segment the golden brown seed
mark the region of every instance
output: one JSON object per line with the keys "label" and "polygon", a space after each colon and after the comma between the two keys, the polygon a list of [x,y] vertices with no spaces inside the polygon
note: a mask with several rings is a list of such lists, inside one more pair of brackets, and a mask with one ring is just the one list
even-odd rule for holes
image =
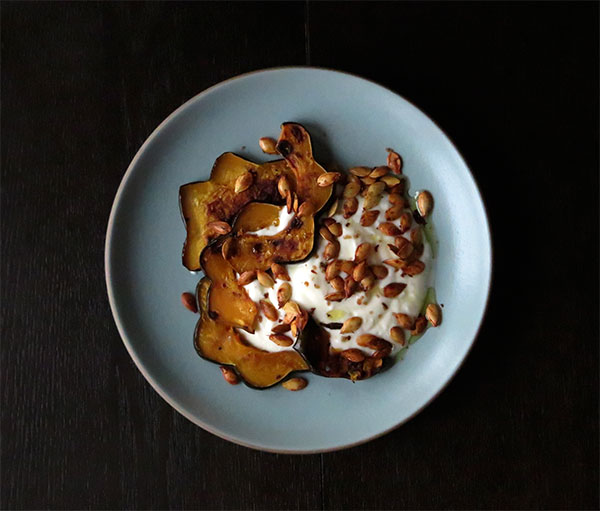
{"label": "golden brown seed", "polygon": [[376,179],[375,179],[368,176],[360,179],[362,183],[366,185],[367,186],[369,186],[376,182]]}
{"label": "golden brown seed", "polygon": [[423,272],[425,268],[425,264],[421,261],[420,260],[416,260],[403,268],[404,273],[408,275],[413,276],[419,274]]}
{"label": "golden brown seed", "polygon": [[342,334],[355,332],[362,324],[362,320],[359,316],[355,316],[346,320],[343,324],[340,331]]}
{"label": "golden brown seed", "polygon": [[314,206],[311,201],[304,201],[299,207],[297,213],[299,217],[309,216],[313,215],[315,213]]}
{"label": "golden brown seed", "polygon": [[338,302],[342,300],[345,296],[344,292],[338,291],[336,291],[325,296],[325,300],[330,301]]}
{"label": "golden brown seed", "polygon": [[259,145],[262,151],[267,154],[277,154],[276,145],[277,144],[276,140],[270,137],[263,137],[259,139]]}
{"label": "golden brown seed", "polygon": [[327,244],[324,250],[323,254],[325,259],[328,260],[335,259],[338,257],[340,249],[340,244],[335,238],[334,241]]}
{"label": "golden brown seed", "polygon": [[398,194],[402,196],[404,196],[405,190],[405,182],[406,181],[402,180],[398,184],[393,186],[390,190],[390,193]]}
{"label": "golden brown seed", "polygon": [[375,277],[372,275],[367,275],[367,276],[363,278],[360,282],[361,288],[366,292],[367,292],[373,288],[375,284]]}
{"label": "golden brown seed", "polygon": [[340,353],[340,356],[350,361],[351,362],[361,362],[365,360],[365,356],[362,352],[361,350],[354,348],[346,350],[345,350]]}
{"label": "golden brown seed", "polygon": [[357,212],[358,206],[358,201],[355,196],[351,198],[348,198],[344,200],[342,207],[343,216],[345,219],[349,218]]}
{"label": "golden brown seed", "polygon": [[375,369],[379,369],[382,367],[383,363],[384,362],[380,359],[375,359],[373,362],[373,366]]}
{"label": "golden brown seed", "polygon": [[320,228],[319,232],[322,238],[326,240],[327,241],[332,242],[336,241],[336,237],[327,226],[324,226]]}
{"label": "golden brown seed", "polygon": [[254,175],[250,172],[245,172],[238,177],[235,182],[235,193],[240,193],[248,189],[252,184],[254,180]]}
{"label": "golden brown seed", "polygon": [[409,230],[412,223],[412,216],[409,212],[405,212],[401,215],[400,220],[400,229],[402,233],[406,232]]}
{"label": "golden brown seed", "polygon": [[388,274],[388,269],[384,266],[380,265],[376,265],[371,267],[371,270],[376,278],[380,280],[385,278]]}
{"label": "golden brown seed", "polygon": [[288,301],[287,303],[283,305],[283,309],[286,315],[290,316],[292,319],[300,315],[302,311],[301,311],[300,307],[297,303],[292,301]]}
{"label": "golden brown seed", "polygon": [[352,274],[353,270],[355,266],[354,262],[347,260],[343,260],[345,261],[342,261],[341,271],[347,274],[348,275]]}
{"label": "golden brown seed", "polygon": [[355,197],[360,192],[361,188],[360,184],[356,182],[349,182],[345,187],[343,192],[343,196],[344,198],[348,198]]}
{"label": "golden brown seed", "polygon": [[258,270],[256,276],[261,286],[265,287],[270,288],[274,286],[274,280],[268,273]]}
{"label": "golden brown seed", "polygon": [[[370,334],[363,334],[359,336],[358,336],[356,340],[356,341],[359,346],[366,347],[372,347],[378,343],[376,342],[382,340],[377,337],[377,336]],[[375,349],[377,348],[372,348]]]}
{"label": "golden brown seed", "polygon": [[391,170],[388,166],[379,166],[373,169],[373,170],[369,175],[370,178],[377,179],[382,177],[388,174]]}
{"label": "golden brown seed", "polygon": [[237,280],[237,281],[240,286],[244,286],[250,283],[256,279],[256,271],[252,270],[250,271],[246,271],[240,274]]}
{"label": "golden brown seed", "polygon": [[330,262],[327,266],[325,272],[325,276],[327,281],[331,280],[339,275],[342,270],[343,265],[343,261],[337,259]]}
{"label": "golden brown seed", "polygon": [[332,203],[330,207],[328,212],[328,216],[334,216],[337,211],[339,200],[337,199],[335,199]]}
{"label": "golden brown seed", "polygon": [[428,191],[421,191],[418,195],[416,201],[418,210],[422,217],[425,217],[429,215],[433,209],[433,198],[432,194]]}
{"label": "golden brown seed", "polygon": [[391,175],[388,174],[379,179],[386,184],[387,188],[391,188],[399,184],[401,181],[398,177]]}
{"label": "golden brown seed", "polygon": [[392,298],[397,296],[406,288],[406,284],[402,283],[390,283],[384,287],[383,292],[384,296],[388,298]]}
{"label": "golden brown seed", "polygon": [[276,334],[280,334],[288,332],[291,328],[289,324],[281,324],[273,326],[271,332]]}
{"label": "golden brown seed", "polygon": [[346,184],[348,183],[352,183],[356,184],[360,187],[361,186],[361,182],[359,178],[357,176],[350,174],[346,176]]}
{"label": "golden brown seed", "polygon": [[327,226],[327,227],[332,234],[336,237],[339,237],[342,233],[342,227],[340,223],[334,222]]}
{"label": "golden brown seed", "polygon": [[292,289],[290,283],[284,282],[279,288],[277,292],[277,299],[279,308],[283,307],[291,298],[292,294]]}
{"label": "golden brown seed", "polygon": [[344,281],[342,277],[338,276],[334,278],[329,282],[332,287],[337,291],[343,291],[344,289]]}
{"label": "golden brown seed", "polygon": [[398,257],[405,260],[413,253],[414,247],[412,243],[402,236],[395,237],[394,243],[397,249],[395,252]]}
{"label": "golden brown seed", "polygon": [[361,216],[360,223],[363,226],[371,226],[375,221],[378,217],[380,212],[379,210],[365,210]]}
{"label": "golden brown seed", "polygon": [[393,221],[398,219],[402,215],[403,207],[400,205],[396,204],[387,209],[385,213],[385,217],[387,221]]}
{"label": "golden brown seed", "polygon": [[392,267],[396,270],[406,268],[407,264],[405,261],[398,259],[387,259],[383,261],[383,263]]}
{"label": "golden brown seed", "polygon": [[[383,339],[379,338],[376,338],[370,342],[368,346],[372,349],[377,350],[390,350],[391,352],[392,345],[391,343]],[[384,355],[385,356],[390,353],[389,352]]]}
{"label": "golden brown seed", "polygon": [[401,174],[403,165],[402,159],[399,154],[392,150],[388,149],[387,165],[391,168],[393,172],[397,174]]}
{"label": "golden brown seed", "polygon": [[367,274],[368,267],[366,259],[357,264],[355,267],[352,273],[352,277],[356,282],[360,282]]}
{"label": "golden brown seed", "polygon": [[411,331],[411,335],[419,335],[424,332],[425,329],[427,325],[427,320],[424,316],[419,316],[415,321],[414,327]]}
{"label": "golden brown seed", "polygon": [[358,167],[354,167],[349,169],[349,171],[352,175],[360,177],[364,177],[368,176],[371,172],[371,169],[368,167],[360,166]]}
{"label": "golden brown seed", "polygon": [[283,175],[279,178],[277,188],[278,186],[278,191],[279,193],[282,198],[286,198],[287,197],[287,193],[291,191],[290,185],[288,180],[286,176]]}
{"label": "golden brown seed", "polygon": [[390,338],[395,342],[403,346],[405,343],[405,334],[403,328],[399,327],[400,326],[395,326],[390,329]]}
{"label": "golden brown seed", "polygon": [[368,258],[372,252],[372,245],[366,242],[362,243],[356,248],[354,262],[358,263]]}
{"label": "golden brown seed", "polygon": [[377,181],[371,184],[367,190],[364,202],[362,207],[366,210],[371,209],[376,206],[380,202],[382,193],[385,188],[385,183]]}
{"label": "golden brown seed", "polygon": [[303,389],[308,385],[308,381],[301,377],[296,377],[285,381],[281,385],[286,389],[292,391],[299,391]]}
{"label": "golden brown seed", "polygon": [[293,208],[293,192],[289,191],[288,191],[286,195],[286,204],[287,212],[290,213],[292,212]]}
{"label": "golden brown seed", "polygon": [[329,282],[332,287],[337,291],[343,291],[344,289],[344,281],[342,277],[338,276],[336,277],[335,277]]}
{"label": "golden brown seed", "polygon": [[298,335],[299,331],[296,320],[295,320],[291,322],[290,327],[290,331],[293,337],[296,338]]}
{"label": "golden brown seed", "polygon": [[220,369],[225,380],[228,384],[234,385],[238,384],[240,380],[236,372],[231,368],[223,366],[220,366]]}
{"label": "golden brown seed", "polygon": [[401,234],[401,232],[399,228],[394,224],[390,222],[383,222],[378,225],[378,229],[384,234],[390,236],[397,236]]}
{"label": "golden brown seed", "polygon": [[293,339],[284,334],[271,334],[270,336],[269,334],[269,339],[276,344],[283,347],[288,347],[292,345],[294,341],[293,340]]}
{"label": "golden brown seed", "polygon": [[265,300],[259,300],[259,307],[264,316],[268,319],[275,322],[278,318],[278,313],[274,306],[269,301]]}
{"label": "golden brown seed", "polygon": [[404,209],[406,205],[406,202],[403,196],[399,194],[395,193],[391,193],[388,197],[389,202],[394,205],[398,205],[401,206],[401,209]]}
{"label": "golden brown seed", "polygon": [[393,348],[389,347],[386,347],[379,349],[373,353],[373,355],[371,355],[371,358],[376,359],[382,359],[390,355]]}
{"label": "golden brown seed", "polygon": [[197,314],[198,310],[196,300],[193,294],[188,292],[184,292],[181,296],[181,301],[184,306],[185,307],[190,311]]}
{"label": "golden brown seed", "polygon": [[425,316],[426,318],[433,327],[437,327],[441,322],[441,310],[439,306],[435,303],[431,303],[426,307]]}
{"label": "golden brown seed", "polygon": [[394,315],[398,324],[404,329],[410,330],[413,329],[415,321],[412,317],[406,314],[402,313],[395,313]]}
{"label": "golden brown seed", "polygon": [[292,207],[294,212],[298,212],[299,206],[299,201],[298,197],[296,193],[294,193],[293,196],[293,203]]}
{"label": "golden brown seed", "polygon": [[348,298],[353,295],[357,287],[358,283],[354,280],[352,276],[347,276],[344,280],[344,293],[346,298]]}
{"label": "golden brown seed", "polygon": [[223,221],[214,221],[207,224],[207,230],[211,233],[222,235],[227,234],[231,231],[231,226],[227,223]]}
{"label": "golden brown seed", "polygon": [[317,178],[317,182],[318,186],[323,187],[327,187],[340,180],[342,176],[339,172],[327,172],[322,174]]}
{"label": "golden brown seed", "polygon": [[422,229],[418,226],[411,230],[410,235],[412,243],[416,246],[421,244],[422,242]]}
{"label": "golden brown seed", "polygon": [[331,281],[334,278],[338,276],[341,270],[342,264],[343,263],[339,260],[334,260],[327,265],[325,272],[325,277],[327,281]]}
{"label": "golden brown seed", "polygon": [[289,281],[290,277],[285,267],[277,263],[272,263],[270,269],[271,267],[271,272],[272,272],[275,279]]}

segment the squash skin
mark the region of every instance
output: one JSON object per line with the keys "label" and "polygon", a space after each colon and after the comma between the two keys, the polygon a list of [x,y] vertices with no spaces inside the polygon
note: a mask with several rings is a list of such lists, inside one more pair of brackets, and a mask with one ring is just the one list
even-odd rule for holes
{"label": "squash skin", "polygon": [[278,226],[282,229],[277,234],[270,236],[258,236],[245,231],[255,231],[272,224],[274,218],[278,217],[280,208],[286,207],[260,203],[251,203],[244,208],[234,223],[232,235],[224,241],[223,251],[227,260],[238,273],[253,270],[266,270],[275,262],[296,262],[306,259],[311,253],[313,249],[315,232],[314,219],[312,215],[300,217],[295,215],[287,226]]}
{"label": "squash skin", "polygon": [[242,328],[250,332],[254,332],[254,327],[258,311],[257,305],[252,301],[243,287],[238,284],[233,268],[224,258],[222,254],[222,241],[219,240],[204,248],[200,258],[206,276],[214,283],[209,294],[207,302],[207,313],[213,318],[229,326]]}
{"label": "squash skin", "polygon": [[211,318],[208,309],[208,300],[212,284],[208,278],[204,278],[198,283],[196,294],[200,315],[194,334],[194,345],[199,355],[203,358],[215,363],[233,367],[246,385],[258,389],[265,389],[278,383],[294,372],[308,370],[309,366],[301,354],[294,350],[277,352],[266,352],[244,343],[238,332],[233,328]]}

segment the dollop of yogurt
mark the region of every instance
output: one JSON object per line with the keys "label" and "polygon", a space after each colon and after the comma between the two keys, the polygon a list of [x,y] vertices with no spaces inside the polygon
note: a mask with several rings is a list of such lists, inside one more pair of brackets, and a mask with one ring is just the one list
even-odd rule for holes
{"label": "dollop of yogurt", "polygon": [[[402,272],[382,263],[387,259],[398,258],[387,245],[394,243],[394,236],[385,235],[376,228],[378,224],[385,221],[385,211],[391,207],[388,196],[384,194],[377,206],[370,209],[379,211],[379,216],[372,226],[364,227],[360,223],[364,199],[358,196],[358,211],[351,217],[345,220],[340,209],[331,217],[342,226],[342,233],[338,238],[340,249],[338,260],[353,260],[357,246],[368,241],[374,247],[368,259],[369,266],[384,265],[389,272],[385,278],[376,281],[375,286],[367,292],[358,289],[352,296],[339,302],[328,302],[325,297],[335,291],[325,278],[325,268],[328,262],[322,254],[327,243],[319,237],[317,249],[311,258],[303,262],[285,265],[290,277],[292,292],[291,300],[296,302],[321,324],[342,323],[350,317],[359,316],[363,322],[356,332],[341,334],[339,329],[329,329],[331,348],[338,350],[357,348],[369,354],[374,351],[357,345],[357,338],[364,333],[372,334],[391,342],[395,351],[402,347],[390,339],[390,329],[398,324],[393,313],[403,313],[415,317],[419,314],[429,288],[433,282],[433,252],[426,236],[422,237],[424,249],[419,259],[425,264],[425,271],[415,276],[402,276]],[[284,311],[278,308],[279,318],[274,322],[261,315],[254,334],[239,331],[249,343],[263,350],[273,352],[291,349],[295,346],[280,347],[269,339],[273,327],[283,322]],[[277,280],[273,288],[263,288],[256,279],[245,287],[251,299],[257,303],[261,300],[268,300],[277,308],[277,290],[283,281]],[[391,298],[384,297],[383,288],[392,283],[403,283],[407,285],[398,296]],[[278,230],[282,230],[289,223],[286,208],[282,208]],[[411,229],[402,235],[410,241],[412,229],[421,228],[413,221]],[[257,232],[266,235],[277,234],[273,231],[275,225]],[[405,331],[406,340],[411,335]]]}

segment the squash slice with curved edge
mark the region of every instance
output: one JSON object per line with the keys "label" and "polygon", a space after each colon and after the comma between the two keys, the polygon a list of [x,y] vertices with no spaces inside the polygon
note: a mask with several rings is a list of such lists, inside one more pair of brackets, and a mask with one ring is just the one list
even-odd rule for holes
{"label": "squash slice with curved edge", "polygon": [[303,201],[310,201],[316,213],[325,205],[331,196],[333,184],[322,188],[317,183],[317,178],[327,171],[316,162],[313,155],[311,138],[307,130],[300,123],[282,123],[280,136],[276,146],[277,150],[285,159],[293,171],[295,177],[294,188],[299,198]]}
{"label": "squash slice with curved edge", "polygon": [[251,270],[267,270],[273,262],[294,262],[303,260],[311,253],[314,243],[314,219],[312,213],[301,216],[295,215],[287,226],[279,226],[280,230],[277,234],[269,236],[258,236],[252,232],[268,227],[278,220],[280,212],[285,206],[276,206],[271,204],[257,203],[251,203],[246,206],[237,218],[233,227],[232,236],[226,238],[223,244],[223,253],[225,258],[238,273]]}
{"label": "squash slice with curved edge", "polygon": [[211,317],[231,326],[242,328],[250,332],[254,332],[254,327],[258,311],[257,305],[252,301],[244,288],[238,284],[234,270],[222,255],[222,242],[219,240],[206,247],[202,252],[201,257],[202,267],[207,277],[213,282],[207,303],[207,312]]}
{"label": "squash slice with curved edge", "polygon": [[[215,221],[230,222],[246,204],[255,201],[264,201],[278,203],[284,202],[277,190],[277,183],[280,176],[293,174],[284,160],[278,160],[259,165],[244,159],[232,153],[228,152],[218,157],[212,169],[209,181],[189,183],[180,187],[179,197],[181,214],[186,227],[187,234],[182,253],[182,263],[188,270],[195,271],[200,269],[200,254],[207,245],[221,234],[211,231],[209,224]],[[252,185],[247,189],[239,193],[234,192],[237,178],[249,171],[253,177]]]}
{"label": "squash slice with curved edge", "polygon": [[197,299],[200,311],[200,318],[197,324],[194,336],[195,348],[200,356],[210,361],[220,364],[233,366],[244,382],[251,387],[262,389],[275,385],[293,372],[309,370],[309,366],[302,356],[296,350],[290,350],[275,352],[267,352],[246,344],[235,329],[211,318],[208,306],[209,289],[213,286],[208,278],[202,278],[197,287]]}
{"label": "squash slice with curved edge", "polygon": [[[193,271],[200,270],[200,255],[205,246],[222,234],[211,230],[210,223],[216,221],[231,222],[244,206],[252,202],[265,202],[273,204],[282,204],[286,200],[279,194],[277,186],[280,176],[285,175],[289,182],[291,191],[296,193],[300,203],[309,201],[315,213],[322,208],[331,196],[333,186],[319,187],[316,182],[318,176],[326,172],[314,159],[309,133],[298,123],[283,123],[277,147],[285,159],[268,162],[260,165],[244,159],[230,152],[224,153],[216,159],[208,181],[190,183],[182,186],[179,193],[181,214],[186,227],[186,239],[182,254],[182,261],[185,267]],[[250,173],[252,177],[250,187],[236,194],[235,187],[237,179],[245,173]]]}

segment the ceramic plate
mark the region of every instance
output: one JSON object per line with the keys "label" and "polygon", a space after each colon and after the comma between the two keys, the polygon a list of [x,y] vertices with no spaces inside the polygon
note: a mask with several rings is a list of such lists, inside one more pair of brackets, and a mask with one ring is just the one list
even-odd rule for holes
{"label": "ceramic plate", "polygon": [[[483,317],[489,291],[491,267],[490,235],[482,199],[466,164],[447,136],[420,110],[396,94],[369,81],[344,73],[312,68],[281,68],[251,73],[223,82],[197,95],[169,116],[144,143],[126,172],[116,196],[109,221],[106,244],[106,274],[108,293],[116,324],[129,353],[150,384],[176,410],[201,427],[232,442],[263,450],[292,453],[317,452],[344,448],[372,439],[407,421],[431,401],[455,374],[471,347]],[[401,153],[412,190],[429,189],[437,200],[433,217],[439,240],[436,274],[437,300],[445,306],[443,326],[431,330],[408,350],[405,359],[390,370],[371,379],[357,383],[307,374],[309,386],[301,392],[289,392],[280,386],[261,391],[225,383],[217,366],[196,356],[192,338],[197,317],[181,306],[180,293],[194,290],[200,276],[189,272],[181,265],[181,250],[185,232],[178,206],[178,191],[181,184],[206,179],[217,156],[228,150],[257,162],[269,159],[257,146],[260,136],[276,136],[283,121],[301,122],[313,136],[316,158],[324,163],[334,160],[344,167],[384,163],[388,146]]]}

